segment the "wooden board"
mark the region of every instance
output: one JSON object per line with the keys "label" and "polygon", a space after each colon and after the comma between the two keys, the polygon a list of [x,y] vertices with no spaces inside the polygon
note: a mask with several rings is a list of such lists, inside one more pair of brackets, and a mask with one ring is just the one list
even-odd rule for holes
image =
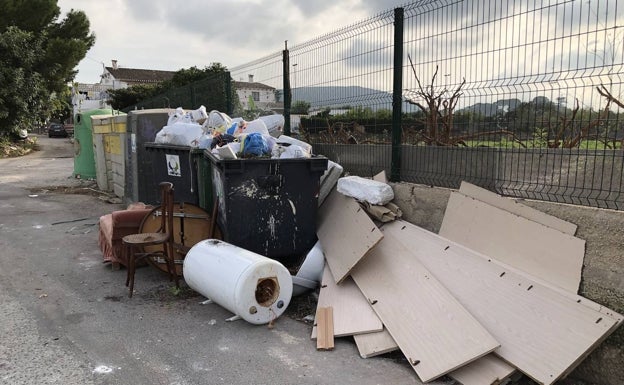
{"label": "wooden board", "polygon": [[462,181],[460,187],[459,192],[488,204],[547,226],[555,229],[567,234],[574,235],[577,230],[577,225],[537,210],[511,199],[503,197],[495,193],[464,181]]}
{"label": "wooden board", "polygon": [[[325,265],[322,281],[317,304],[317,309],[323,307],[333,307],[333,323],[334,337],[340,337],[364,333],[377,332],[383,330],[383,326],[379,318],[375,313],[366,299],[350,276],[348,277],[339,285],[336,284],[327,265]],[[311,339],[317,338],[317,328],[313,327]]]}
{"label": "wooden board", "polygon": [[425,266],[492,334],[502,345],[495,353],[539,383],[551,384],[568,372],[603,339],[613,331],[617,324],[616,320],[570,298],[515,271],[512,267],[500,265],[494,260],[456,243],[404,221],[395,221],[384,226],[385,240],[400,243],[410,250],[411,255]]}
{"label": "wooden board", "polygon": [[[490,353],[449,373],[448,376],[465,385],[489,385],[498,384],[515,373],[516,369],[502,360],[492,353]],[[381,332],[371,333],[356,335],[354,337],[359,353],[362,358],[368,358],[397,350],[398,346],[388,331],[385,329]]]}
{"label": "wooden board", "polygon": [[585,241],[554,229],[503,210],[457,192],[453,192],[449,199],[439,234],[462,245],[503,262],[571,292],[576,293],[580,283],[584,257]]}
{"label": "wooden board", "polygon": [[332,350],[334,347],[333,315],[332,307],[323,307],[317,309],[317,325],[319,334],[317,340],[317,350]]}
{"label": "wooden board", "polygon": [[373,180],[378,181],[384,183],[388,183],[388,180],[386,175],[385,170],[383,170],[377,174],[373,176]]}
{"label": "wooden board", "polygon": [[499,384],[504,380],[510,377],[516,370],[515,368],[493,354],[489,354],[479,359],[448,374],[449,376],[463,385],[495,385]]}
{"label": "wooden board", "polygon": [[362,358],[368,358],[397,350],[398,346],[390,334],[386,329],[381,330],[383,331],[370,333],[354,335],[354,339],[358,349],[359,353]]}
{"label": "wooden board", "polygon": [[334,189],[319,210],[317,225],[317,235],[321,243],[326,259],[336,283],[341,283],[349,274],[351,270],[365,254],[383,238],[382,234],[365,212],[353,198],[345,196]]}
{"label": "wooden board", "polygon": [[496,349],[500,345],[489,333],[440,283],[419,261],[412,257],[410,250],[394,239],[384,239],[354,268],[351,274],[354,280],[365,296],[422,381],[430,381],[468,363]]}

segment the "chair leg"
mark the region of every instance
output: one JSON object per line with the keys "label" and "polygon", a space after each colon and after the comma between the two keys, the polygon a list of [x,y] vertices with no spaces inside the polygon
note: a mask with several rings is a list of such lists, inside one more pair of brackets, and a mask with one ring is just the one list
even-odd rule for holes
{"label": "chair leg", "polygon": [[179,283],[178,276],[175,265],[175,256],[172,243],[168,242],[170,243],[167,243],[167,256],[168,268],[170,276],[170,281],[173,279],[175,282],[176,288],[179,288]]}
{"label": "chair leg", "polygon": [[125,245],[123,249],[124,254],[124,258],[126,265],[126,272],[127,270],[126,278],[126,282],[125,284],[127,288],[129,284],[130,274],[130,270],[129,263],[131,251],[131,246],[129,245]]}
{"label": "chair leg", "polygon": [[135,256],[133,252],[132,253],[132,248],[131,246],[129,252],[128,267],[128,276],[127,280],[129,283],[129,298],[132,298],[134,285],[135,267]]}

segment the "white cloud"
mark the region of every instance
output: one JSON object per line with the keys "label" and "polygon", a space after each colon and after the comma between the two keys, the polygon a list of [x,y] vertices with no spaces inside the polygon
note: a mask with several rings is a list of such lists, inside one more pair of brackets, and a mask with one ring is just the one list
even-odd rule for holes
{"label": "white cloud", "polygon": [[110,66],[112,59],[117,59],[120,66],[131,68],[146,68],[172,71],[193,66],[202,68],[218,61],[230,68],[281,50],[286,39],[290,45],[301,43],[371,16],[380,11],[399,6],[401,1],[345,0],[313,0],[191,0],[181,3],[164,0],[113,0],[104,2],[77,0],[57,0],[63,16],[71,8],[84,11],[91,22],[91,29],[96,35],[96,43],[78,67],[77,81],[87,83],[98,83],[103,65]]}

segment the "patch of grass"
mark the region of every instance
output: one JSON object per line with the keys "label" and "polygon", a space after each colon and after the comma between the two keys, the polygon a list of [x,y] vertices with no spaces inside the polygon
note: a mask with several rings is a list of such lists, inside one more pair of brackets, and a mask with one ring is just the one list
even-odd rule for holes
{"label": "patch of grass", "polygon": [[178,296],[181,294],[183,289],[179,287],[172,286],[169,290],[172,295],[177,297]]}

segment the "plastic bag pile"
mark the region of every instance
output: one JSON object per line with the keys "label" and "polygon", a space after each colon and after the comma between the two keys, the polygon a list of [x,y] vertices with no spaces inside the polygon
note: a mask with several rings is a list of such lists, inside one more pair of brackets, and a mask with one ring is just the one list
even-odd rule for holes
{"label": "plastic bag pile", "polygon": [[281,135],[284,119],[284,115],[274,115],[264,116],[248,122],[241,118],[231,118],[225,113],[214,110],[208,113],[204,105],[193,111],[185,111],[180,106],[169,115],[167,124],[156,134],[155,143],[195,147],[205,149],[210,149],[213,154],[225,159],[247,158],[254,157],[289,158],[309,158],[312,154],[312,146],[307,143],[285,135]]}

